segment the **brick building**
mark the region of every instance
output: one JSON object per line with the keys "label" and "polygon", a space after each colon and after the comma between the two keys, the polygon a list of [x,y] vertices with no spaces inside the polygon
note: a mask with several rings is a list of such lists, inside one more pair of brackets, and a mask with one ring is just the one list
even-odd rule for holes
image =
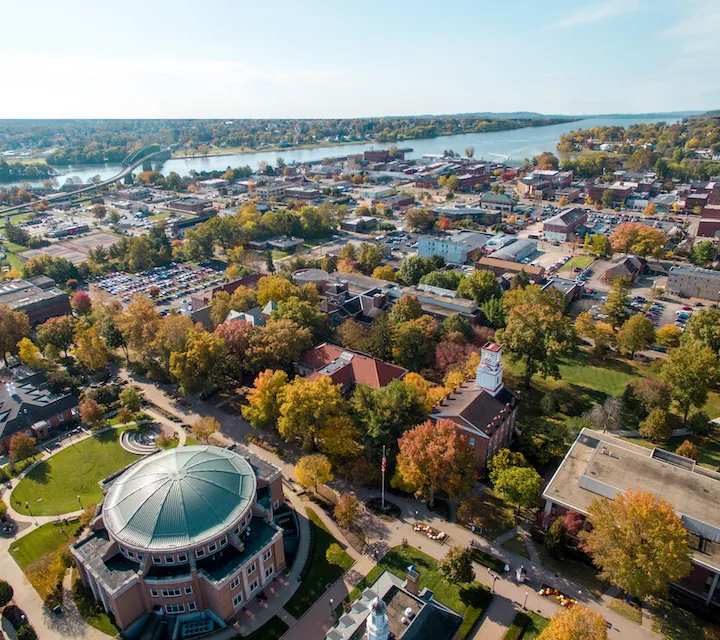
{"label": "brick building", "polygon": [[0,305],[7,305],[11,310],[23,312],[27,314],[31,325],[42,323],[46,320],[53,317],[71,314],[70,300],[66,293],[57,288],[55,281],[46,276],[37,276],[24,280],[14,280],[0,283]]}
{"label": "brick building", "polygon": [[571,240],[574,235],[577,228],[586,222],[589,213],[585,209],[574,207],[562,211],[561,213],[547,220],[543,224],[543,239],[546,240],[565,242]]}

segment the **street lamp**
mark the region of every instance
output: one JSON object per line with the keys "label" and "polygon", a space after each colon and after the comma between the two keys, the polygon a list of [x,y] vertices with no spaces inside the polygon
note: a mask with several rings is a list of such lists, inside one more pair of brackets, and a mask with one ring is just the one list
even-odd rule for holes
{"label": "street lamp", "polygon": [[528,592],[525,592],[525,595],[523,609],[526,610],[527,610],[527,606],[528,594],[529,596]]}
{"label": "street lamp", "polygon": [[81,497],[78,493],[77,498],[81,511],[83,508],[83,506],[81,501]]}
{"label": "street lamp", "polygon": [[330,597],[329,602],[331,614],[331,618],[333,621],[333,623],[335,619],[334,606],[334,599]]}

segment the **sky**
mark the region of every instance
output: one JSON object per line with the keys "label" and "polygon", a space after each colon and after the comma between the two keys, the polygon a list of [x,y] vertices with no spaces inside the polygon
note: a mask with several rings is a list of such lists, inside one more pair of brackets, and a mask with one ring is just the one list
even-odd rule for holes
{"label": "sky", "polygon": [[634,113],[718,109],[720,101],[720,0],[509,0],[448,0],[441,2],[394,0],[331,1],[157,0],[106,2],[33,0],[29,3],[0,3],[0,19],[5,26],[0,42],[3,88],[0,98],[0,118],[267,118],[356,117],[496,111],[533,111],[550,114]]}

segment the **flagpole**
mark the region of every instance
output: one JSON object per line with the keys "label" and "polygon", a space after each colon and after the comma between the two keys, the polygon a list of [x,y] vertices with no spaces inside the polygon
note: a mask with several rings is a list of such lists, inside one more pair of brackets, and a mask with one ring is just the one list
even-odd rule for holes
{"label": "flagpole", "polygon": [[386,455],[385,446],[383,446],[383,456],[381,468],[382,470],[382,510],[384,513],[385,503],[385,481],[386,459]]}

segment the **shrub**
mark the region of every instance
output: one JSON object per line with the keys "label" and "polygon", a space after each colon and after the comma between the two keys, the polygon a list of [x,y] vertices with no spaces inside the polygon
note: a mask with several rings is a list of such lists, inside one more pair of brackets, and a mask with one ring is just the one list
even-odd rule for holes
{"label": "shrub", "polygon": [[342,548],[336,543],[332,543],[326,550],[326,560],[331,564],[339,566],[342,566],[346,555]]}
{"label": "shrub", "polygon": [[37,640],[37,635],[33,627],[29,624],[25,624],[17,630],[16,636],[17,640]]}
{"label": "shrub", "polygon": [[711,429],[711,425],[709,417],[704,411],[698,411],[691,416],[687,424],[688,428],[696,435],[708,435]]}
{"label": "shrub", "polygon": [[554,415],[558,410],[558,402],[556,397],[553,392],[547,392],[543,397],[541,401],[541,409],[543,413],[548,416]]}
{"label": "shrub", "polygon": [[513,622],[504,636],[504,640],[520,640],[524,632],[524,631],[530,620],[529,616],[523,612],[518,612],[515,617]]}
{"label": "shrub", "polygon": [[471,554],[474,561],[493,570],[498,573],[502,573],[504,571],[505,563],[501,560],[485,552],[475,548],[472,548]]}
{"label": "shrub", "polygon": [[550,527],[545,537],[544,546],[546,550],[551,556],[556,558],[560,556],[565,548],[565,538],[567,531],[567,527],[563,518],[557,518]]}
{"label": "shrub", "polygon": [[646,438],[655,443],[661,443],[667,441],[670,436],[671,432],[667,419],[667,412],[662,409],[655,409],[648,415],[647,419],[640,424],[639,430],[642,437]]}
{"label": "shrub", "polygon": [[693,443],[686,439],[676,450],[677,454],[693,460],[697,460],[698,453],[697,448]]}
{"label": "shrub", "polygon": [[3,607],[8,604],[12,598],[14,594],[13,588],[9,583],[4,580],[0,580],[0,607]]}

